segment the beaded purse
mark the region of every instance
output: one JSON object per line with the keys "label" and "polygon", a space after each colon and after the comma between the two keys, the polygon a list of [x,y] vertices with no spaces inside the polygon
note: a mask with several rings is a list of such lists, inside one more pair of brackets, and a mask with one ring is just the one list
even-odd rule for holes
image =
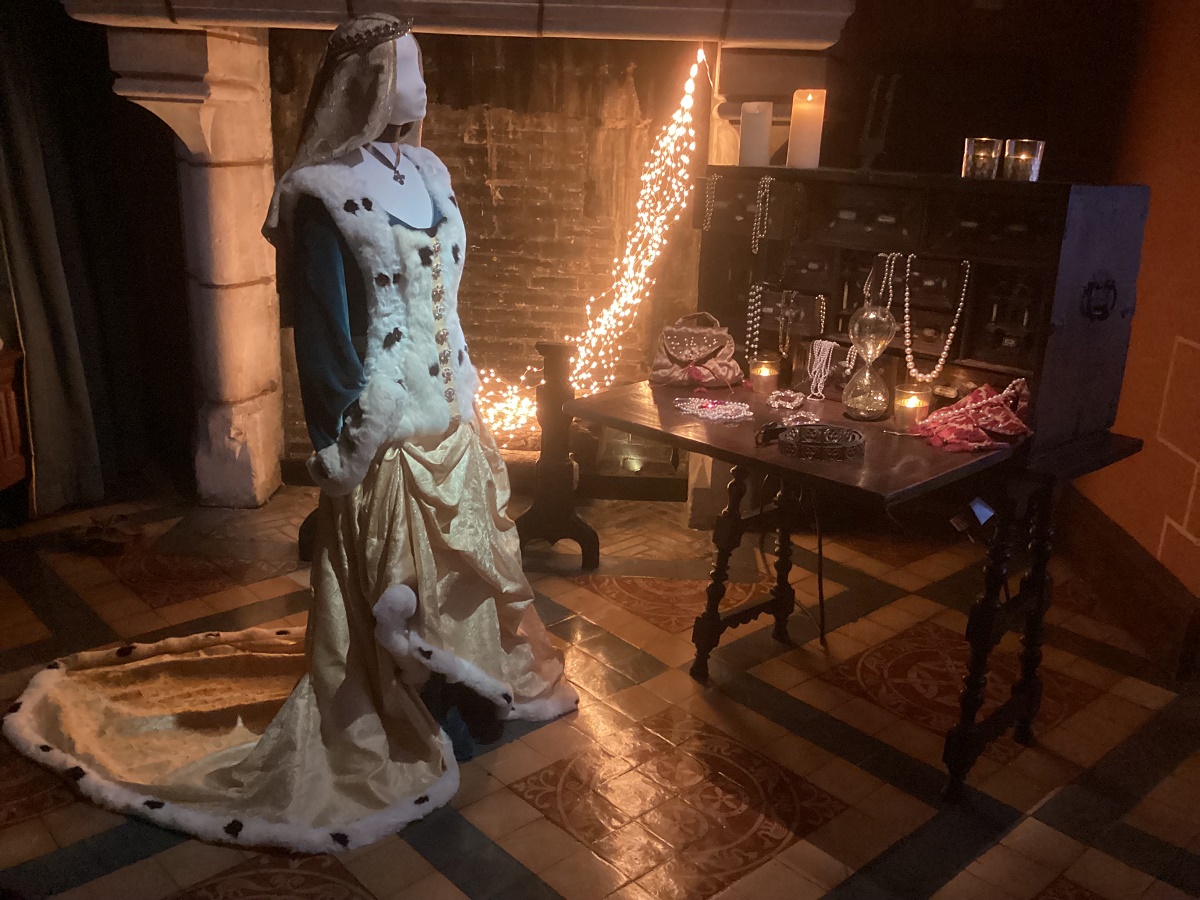
{"label": "beaded purse", "polygon": [[665,327],[660,337],[648,380],[655,384],[693,386],[731,386],[743,381],[743,372],[734,358],[734,339],[717,319],[708,313],[701,312],[682,317],[673,324]]}

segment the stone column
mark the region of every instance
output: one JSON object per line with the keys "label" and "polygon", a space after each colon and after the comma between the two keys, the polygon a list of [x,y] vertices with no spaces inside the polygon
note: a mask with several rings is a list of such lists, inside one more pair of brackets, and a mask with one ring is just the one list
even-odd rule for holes
{"label": "stone column", "polygon": [[182,203],[191,330],[202,397],[197,422],[195,469],[201,503],[215,506],[252,507],[262,505],[280,484],[280,459],[283,441],[278,302],[273,249],[260,232],[273,188],[272,146],[266,29],[212,28],[205,30],[109,28],[110,65],[118,75],[113,91],[148,109],[171,127],[177,137],[177,157]]}

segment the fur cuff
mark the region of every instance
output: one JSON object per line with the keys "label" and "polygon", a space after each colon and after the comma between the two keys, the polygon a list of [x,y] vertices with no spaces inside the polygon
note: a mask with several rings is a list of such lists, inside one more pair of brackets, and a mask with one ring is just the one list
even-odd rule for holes
{"label": "fur cuff", "polygon": [[386,442],[400,442],[411,435],[398,433],[397,424],[401,422],[407,406],[408,392],[402,380],[392,381],[376,377],[368,380],[367,386],[346,412],[337,442],[312,455],[308,462],[309,471],[318,487],[330,496],[345,496],[362,482],[380,447]]}

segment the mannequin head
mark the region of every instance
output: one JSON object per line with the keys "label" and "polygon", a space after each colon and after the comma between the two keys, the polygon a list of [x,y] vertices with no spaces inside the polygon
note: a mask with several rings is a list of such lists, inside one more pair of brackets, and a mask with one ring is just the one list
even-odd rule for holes
{"label": "mannequin head", "polygon": [[395,68],[395,85],[393,93],[393,101],[389,124],[400,125],[418,122],[426,116],[427,95],[422,70],[420,50],[415,37],[410,32],[394,41],[396,61]]}

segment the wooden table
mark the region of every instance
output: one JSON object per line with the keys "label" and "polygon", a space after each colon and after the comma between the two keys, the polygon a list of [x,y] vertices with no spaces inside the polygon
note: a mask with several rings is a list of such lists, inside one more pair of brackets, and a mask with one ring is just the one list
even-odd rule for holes
{"label": "wooden table", "polygon": [[[775,618],[774,638],[788,641],[787,622],[796,605],[790,581],[791,535],[799,520],[801,495],[888,507],[972,478],[1002,486],[995,533],[985,566],[982,595],[971,608],[966,637],[972,649],[962,694],[960,723],[948,734],[943,758],[949,770],[947,796],[958,796],[968,771],[988,742],[1013,725],[1017,741],[1032,742],[1032,723],[1041,703],[1040,667],[1043,619],[1049,600],[1048,562],[1051,554],[1053,504],[1058,484],[1138,452],[1142,441],[1105,432],[1041,453],[1030,444],[977,453],[953,453],[933,448],[918,438],[885,433],[895,427],[890,420],[866,424],[845,419],[841,403],[807,401],[803,407],[826,422],[850,425],[865,435],[865,458],[841,462],[801,460],[782,454],[777,445],[755,446],[755,434],[763,424],[779,421],[787,411],[769,408],[764,398],[744,389],[708,395],[748,402],[755,418],[739,424],[714,423],[675,410],[674,400],[691,394],[686,388],[653,387],[643,382],[564,403],[563,413],[733,464],[728,501],[714,528],[715,560],[703,613],[694,621],[693,638],[697,653],[690,673],[699,680],[708,680],[708,660],[723,631],[770,613]],[[752,472],[779,476],[781,486],[777,504],[779,534],[775,581],[769,598],[721,614],[731,555],[739,545],[747,523],[739,513],[748,478]],[[982,704],[989,655],[1006,631],[1024,618],[1022,673],[1009,700],[982,722],[975,722]],[[1008,563],[1021,530],[1029,537],[1030,562],[1018,593],[1007,598]]]}

